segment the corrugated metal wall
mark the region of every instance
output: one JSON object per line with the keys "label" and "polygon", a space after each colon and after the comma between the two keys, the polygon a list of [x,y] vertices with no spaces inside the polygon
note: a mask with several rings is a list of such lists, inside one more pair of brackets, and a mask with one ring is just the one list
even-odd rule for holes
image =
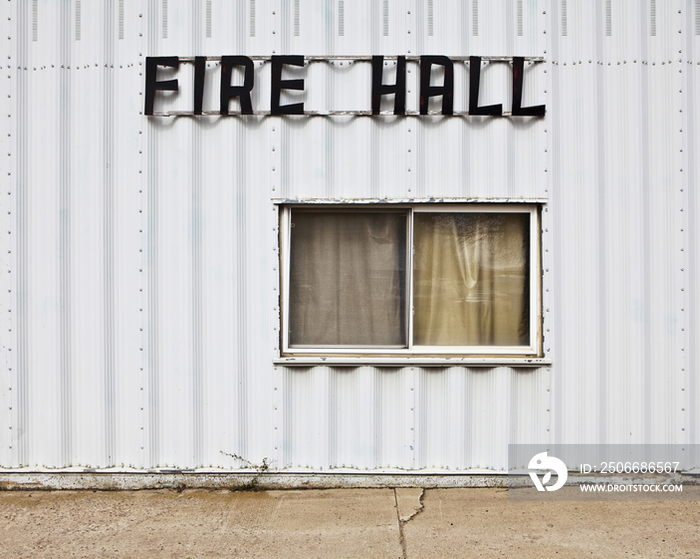
{"label": "corrugated metal wall", "polygon": [[[334,468],[451,470],[507,468],[507,443],[696,443],[700,426],[697,404],[698,282],[697,110],[700,5],[694,0],[410,0],[238,0],[140,0],[7,0],[0,8],[6,40],[2,80],[1,296],[0,466],[7,468],[236,468],[268,457],[276,468],[325,470]],[[548,199],[542,217],[544,347],[554,365],[540,368],[288,367],[273,365],[279,340],[278,215],[274,198],[331,198],[526,197]],[[526,67],[525,104],[547,104],[545,119],[437,117],[238,117],[164,118],[143,116],[144,65],[146,55],[369,55],[542,56],[546,62]],[[369,64],[311,63],[305,73],[307,108],[369,109]],[[485,65],[480,103],[510,105],[510,76],[506,63]],[[269,63],[257,62],[254,104],[265,108],[269,95]],[[468,83],[465,68],[456,68],[455,108],[465,107]],[[417,108],[417,65],[409,63],[407,107]],[[191,102],[184,91],[174,102],[159,93],[157,102],[172,109]],[[216,96],[210,83],[206,103]]]}

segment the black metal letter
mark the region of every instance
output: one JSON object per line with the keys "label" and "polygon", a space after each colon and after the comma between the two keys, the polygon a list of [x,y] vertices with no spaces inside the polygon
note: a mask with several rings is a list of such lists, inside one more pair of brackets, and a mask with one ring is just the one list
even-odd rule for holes
{"label": "black metal letter", "polygon": [[394,115],[405,115],[406,81],[406,60],[405,56],[397,56],[396,83],[393,85],[385,85],[382,83],[383,75],[383,56],[372,56],[372,115],[380,115],[381,96],[394,94]]}
{"label": "black metal letter", "polygon": [[[254,86],[254,64],[252,60],[245,56],[222,56],[220,96],[220,115],[229,115],[229,102],[232,97],[239,97],[241,114],[253,114],[251,96],[251,92]],[[242,66],[245,68],[244,75],[244,81],[242,86],[231,86],[232,66]]]}
{"label": "black metal letter", "polygon": [[280,56],[272,56],[271,97],[271,112],[273,115],[292,114],[304,114],[304,103],[299,103],[280,106],[281,89],[299,90],[303,92],[304,86],[304,79],[286,80],[281,80],[282,70],[284,65],[290,65],[304,67],[304,59],[302,55]]}
{"label": "black metal letter", "polygon": [[524,57],[513,57],[513,93],[512,116],[545,116],[545,105],[522,107],[523,82],[524,74]]}
{"label": "black metal letter", "polygon": [[[421,56],[420,70],[421,74],[420,95],[420,115],[428,115],[429,98],[435,96],[442,96],[442,106],[441,113],[444,115],[453,115],[454,68],[452,61],[448,57],[442,56]],[[439,65],[445,67],[445,75],[443,85],[439,86],[431,86],[430,81],[432,65]]]}
{"label": "black metal letter", "polygon": [[177,69],[179,66],[179,57],[171,56],[173,57],[146,57],[145,101],[145,106],[144,111],[145,115],[153,115],[154,98],[156,91],[178,91],[178,79],[164,81],[160,82],[156,81],[157,66],[171,67]]}
{"label": "black metal letter", "polygon": [[206,57],[200,56],[196,56],[194,66],[194,115],[202,115],[204,85],[206,68]]}
{"label": "black metal letter", "polygon": [[478,102],[480,79],[481,57],[475,56],[470,56],[470,88],[469,111],[469,115],[483,115],[502,116],[502,106],[501,104],[479,107]]}

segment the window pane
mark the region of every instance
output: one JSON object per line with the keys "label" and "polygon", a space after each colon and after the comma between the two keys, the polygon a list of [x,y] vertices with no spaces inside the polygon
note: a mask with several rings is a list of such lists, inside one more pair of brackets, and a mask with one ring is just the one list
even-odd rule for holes
{"label": "window pane", "polygon": [[294,346],[362,346],[405,347],[407,338],[405,293],[406,289],[406,212],[369,212],[357,210],[350,212],[293,211],[291,221],[289,345]]}
{"label": "window pane", "polygon": [[414,217],[414,345],[449,346],[510,346],[529,345],[529,237],[530,215],[519,213],[499,213],[415,212]]}

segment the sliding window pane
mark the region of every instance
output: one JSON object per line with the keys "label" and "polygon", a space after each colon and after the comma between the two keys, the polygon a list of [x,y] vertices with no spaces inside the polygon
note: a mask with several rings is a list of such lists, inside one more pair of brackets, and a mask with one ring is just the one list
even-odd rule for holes
{"label": "sliding window pane", "polygon": [[530,214],[516,213],[416,212],[414,216],[414,346],[528,346],[530,342],[529,321],[529,272]]}
{"label": "sliding window pane", "polygon": [[406,305],[406,228],[407,216],[406,212],[330,211],[305,211],[293,210],[291,216],[290,257],[289,347],[407,347]]}

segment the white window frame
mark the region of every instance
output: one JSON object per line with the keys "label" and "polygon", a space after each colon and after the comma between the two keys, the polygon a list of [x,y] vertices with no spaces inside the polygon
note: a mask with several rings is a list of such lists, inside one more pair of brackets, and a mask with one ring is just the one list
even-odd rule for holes
{"label": "white window frame", "polygon": [[[542,200],[513,203],[488,201],[448,203],[425,202],[397,203],[306,203],[294,201],[280,203],[280,337],[276,362],[287,364],[360,364],[364,362],[389,365],[418,363],[442,365],[454,363],[456,359],[467,364],[486,365],[500,363],[525,366],[534,366],[552,363],[543,357],[542,330],[541,247],[540,216]],[[320,210],[395,210],[402,209],[407,212],[407,289],[408,347],[399,349],[366,347],[290,347],[288,334],[290,266],[291,214],[294,209],[312,209]],[[530,263],[529,278],[530,284],[529,323],[530,341],[529,346],[413,346],[413,223],[415,214],[420,212],[461,213],[466,212],[478,213],[521,213],[530,215]]]}

